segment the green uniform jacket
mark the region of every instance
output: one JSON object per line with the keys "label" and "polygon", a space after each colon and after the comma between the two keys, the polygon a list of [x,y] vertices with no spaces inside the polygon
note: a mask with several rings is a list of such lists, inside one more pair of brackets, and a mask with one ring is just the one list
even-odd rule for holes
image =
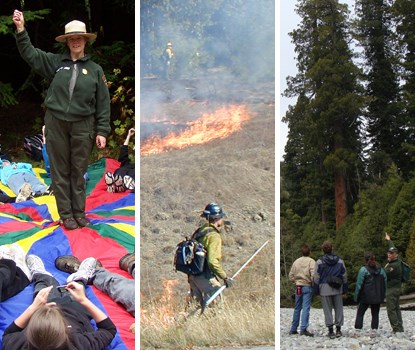
{"label": "green uniform jacket", "polygon": [[[73,63],[69,53],[61,54],[48,53],[34,47],[31,43],[28,33],[25,30],[16,34],[16,43],[21,56],[32,68],[35,72],[51,82],[45,100],[45,104],[48,110],[55,118],[66,121],[73,122],[79,121],[87,117],[95,116],[97,134],[107,137],[110,131],[110,98],[105,76],[102,68],[91,60],[89,56],[85,56]],[[71,78],[74,63],[77,64],[79,74],[77,79],[72,98],[70,98],[69,89],[69,82]]]}
{"label": "green uniform jacket", "polygon": [[[203,245],[207,252],[207,262],[210,269],[213,274],[222,279],[226,279],[226,274],[221,264],[222,252],[221,254],[222,243],[222,239],[219,230],[214,226],[209,224],[205,224],[198,230],[194,238]],[[204,233],[205,230],[211,231],[205,234]]]}
{"label": "green uniform jacket", "polygon": [[[387,289],[397,288],[400,289],[402,284],[402,268],[401,261],[398,257],[397,259],[389,262],[385,265],[385,269],[387,277]],[[393,243],[390,239],[388,242],[389,248],[394,247]]]}

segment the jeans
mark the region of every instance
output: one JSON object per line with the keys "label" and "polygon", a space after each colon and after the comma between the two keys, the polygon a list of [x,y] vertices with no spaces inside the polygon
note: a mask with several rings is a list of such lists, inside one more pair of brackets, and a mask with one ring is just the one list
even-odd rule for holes
{"label": "jeans", "polygon": [[36,193],[43,194],[48,187],[42,182],[33,174],[29,172],[20,172],[10,176],[7,182],[7,186],[17,195],[18,195],[21,188],[25,182],[30,184],[32,188],[32,192]]}
{"label": "jeans", "polygon": [[297,295],[296,293],[295,300],[295,304],[293,318],[291,328],[291,332],[297,331],[298,326],[300,322],[300,313],[301,315],[301,320],[300,331],[306,331],[309,325],[309,316],[312,299],[313,293],[313,288],[310,286],[302,286],[302,295]]}
{"label": "jeans", "polygon": [[134,279],[130,279],[118,274],[112,273],[107,270],[103,268],[97,268],[94,275],[93,285],[98,289],[111,297],[115,302],[119,303],[133,316],[135,316],[135,283]]}

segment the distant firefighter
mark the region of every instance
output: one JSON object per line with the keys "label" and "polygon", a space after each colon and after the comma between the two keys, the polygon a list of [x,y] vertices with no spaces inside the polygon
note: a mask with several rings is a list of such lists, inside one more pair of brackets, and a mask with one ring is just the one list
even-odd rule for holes
{"label": "distant firefighter", "polygon": [[165,49],[163,54],[164,66],[164,73],[165,79],[170,80],[172,76],[173,65],[172,62],[174,58],[174,54],[172,42],[168,42],[166,45],[166,49]]}

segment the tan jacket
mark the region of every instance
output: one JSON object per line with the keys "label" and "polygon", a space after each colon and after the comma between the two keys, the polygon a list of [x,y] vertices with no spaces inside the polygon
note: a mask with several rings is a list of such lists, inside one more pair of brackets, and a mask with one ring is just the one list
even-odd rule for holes
{"label": "tan jacket", "polygon": [[295,285],[300,286],[311,286],[313,277],[315,264],[315,260],[309,257],[303,256],[294,261],[289,273],[289,278]]}

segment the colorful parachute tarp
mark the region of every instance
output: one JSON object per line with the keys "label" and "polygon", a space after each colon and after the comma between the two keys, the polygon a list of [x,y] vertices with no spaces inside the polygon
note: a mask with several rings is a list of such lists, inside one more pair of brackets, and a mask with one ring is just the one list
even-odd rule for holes
{"label": "colorful parachute tarp", "polygon": [[[68,274],[56,269],[54,263],[57,256],[64,255],[73,255],[82,260],[88,257],[92,256],[100,260],[105,268],[112,272],[120,274],[128,278],[133,278],[126,272],[119,269],[119,258],[129,252],[133,252],[135,245],[135,195],[129,191],[122,193],[109,193],[103,177],[106,171],[113,171],[119,167],[119,163],[115,159],[104,158],[88,167],[88,174],[90,179],[87,183],[87,191],[86,216],[91,220],[91,225],[80,229],[70,231],[62,228],[59,224],[59,219],[54,196],[43,196],[25,202],[0,205],[0,245],[10,244],[16,242],[22,246],[26,253],[35,254],[41,257],[47,270],[61,283],[65,282]],[[93,286],[87,286],[87,297],[101,308],[113,321],[117,327],[118,333],[108,349],[134,349],[135,335],[128,329],[136,321],[121,305],[117,304],[108,296],[98,290]],[[1,338],[7,326],[29,306],[33,297],[33,284],[29,284],[22,292],[0,304],[0,349],[2,345]],[[49,185],[50,181],[43,169],[36,168],[35,172],[42,181]],[[11,196],[15,196],[10,189],[0,183],[0,189]]]}

